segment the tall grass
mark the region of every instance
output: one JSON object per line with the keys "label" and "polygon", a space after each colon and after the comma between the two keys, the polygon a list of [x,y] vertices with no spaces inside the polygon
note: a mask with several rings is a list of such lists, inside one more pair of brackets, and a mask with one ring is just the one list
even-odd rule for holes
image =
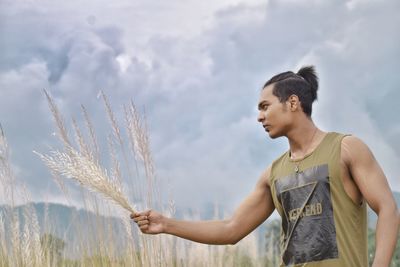
{"label": "tall grass", "polygon": [[[0,175],[3,192],[3,202],[10,205],[0,213],[0,266],[160,266],[260,266],[256,237],[252,234],[236,246],[212,246],[191,242],[168,235],[143,235],[129,218],[129,214],[137,209],[133,202],[143,208],[155,208],[168,216],[175,216],[175,207],[172,197],[163,204],[150,147],[150,140],[145,116],[140,113],[132,101],[123,106],[123,128],[119,122],[106,95],[102,92],[102,99],[110,131],[107,135],[107,139],[100,142],[87,109],[82,105],[82,119],[72,118],[70,124],[65,121],[54,100],[46,90],[44,93],[55,123],[58,138],[62,146],[47,152],[35,152],[45,163],[67,201],[71,200],[76,188],[72,188],[68,180],[74,180],[80,187],[83,206],[96,214],[95,220],[76,215],[69,223],[68,229],[74,229],[77,234],[73,239],[73,258],[63,250],[68,236],[67,230],[62,234],[56,233],[53,224],[55,218],[50,218],[47,205],[41,219],[31,204],[26,205],[22,213],[18,212],[15,203],[15,195],[29,196],[28,192],[19,189],[24,186],[17,183],[10,164],[8,144],[3,131],[0,132]],[[115,234],[115,225],[104,219],[103,214],[117,216],[122,226],[122,233]],[[83,121],[84,127],[79,126],[79,121]],[[25,202],[30,203],[29,197],[25,197]]]}

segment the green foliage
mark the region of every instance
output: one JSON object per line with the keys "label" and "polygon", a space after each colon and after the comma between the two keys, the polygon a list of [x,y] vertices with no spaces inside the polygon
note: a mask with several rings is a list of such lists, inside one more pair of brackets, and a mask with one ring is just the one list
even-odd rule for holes
{"label": "green foliage", "polygon": [[52,266],[61,266],[62,253],[65,246],[65,242],[61,239],[51,234],[46,234],[42,235],[40,240],[44,256],[45,261]]}

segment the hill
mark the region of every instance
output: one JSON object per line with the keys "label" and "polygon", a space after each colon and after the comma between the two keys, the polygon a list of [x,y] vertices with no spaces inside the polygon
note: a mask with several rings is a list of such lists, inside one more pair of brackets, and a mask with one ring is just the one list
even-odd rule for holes
{"label": "hill", "polygon": [[[14,210],[18,215],[19,229],[21,237],[24,233],[25,217],[24,213],[32,214],[28,209],[33,208],[36,212],[40,229],[40,237],[44,234],[50,234],[64,241],[65,245],[64,252],[66,257],[73,258],[81,255],[82,251],[76,251],[76,244],[84,244],[87,249],[85,253],[90,254],[95,253],[94,249],[99,242],[103,240],[107,242],[113,240],[113,246],[117,249],[127,244],[124,238],[117,238],[126,236],[126,232],[121,219],[114,217],[103,216],[89,211],[59,204],[49,203],[30,203],[25,205],[15,207]],[[11,235],[11,224],[12,212],[10,206],[0,206],[0,214],[4,221],[5,233]]]}

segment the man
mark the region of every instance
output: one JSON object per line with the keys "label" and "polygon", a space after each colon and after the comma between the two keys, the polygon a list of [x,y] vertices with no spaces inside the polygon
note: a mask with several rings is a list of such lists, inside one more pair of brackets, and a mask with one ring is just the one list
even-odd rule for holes
{"label": "man", "polygon": [[267,219],[276,208],[282,217],[281,246],[281,266],[345,266],[349,267],[368,266],[367,247],[367,222],[366,203],[378,214],[376,233],[376,250],[373,267],[388,267],[397,241],[399,223],[399,212],[385,176],[370,150],[362,141],[354,136],[322,131],[316,127],[311,118],[312,104],[317,99],[318,79],[313,67],[302,67],[298,73],[286,72],[277,75],[266,82],[260,95],[258,120],[271,138],[286,137],[289,143],[289,150],[276,160],[262,173],[254,190],[241,204],[230,219],[211,221],[181,221],[166,217],[152,210],[132,214],[131,218],[137,223],[143,233],[151,234],[166,233],[194,241],[209,244],[235,244]]}

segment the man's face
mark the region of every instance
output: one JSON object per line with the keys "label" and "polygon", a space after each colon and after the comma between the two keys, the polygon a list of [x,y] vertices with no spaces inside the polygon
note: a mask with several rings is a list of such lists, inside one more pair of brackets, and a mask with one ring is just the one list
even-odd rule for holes
{"label": "man's face", "polygon": [[273,83],[263,89],[260,96],[258,107],[259,113],[258,120],[262,125],[271,138],[276,138],[285,135],[290,124],[292,119],[290,110],[287,106],[288,104],[287,102],[281,103],[277,96],[273,95]]}

